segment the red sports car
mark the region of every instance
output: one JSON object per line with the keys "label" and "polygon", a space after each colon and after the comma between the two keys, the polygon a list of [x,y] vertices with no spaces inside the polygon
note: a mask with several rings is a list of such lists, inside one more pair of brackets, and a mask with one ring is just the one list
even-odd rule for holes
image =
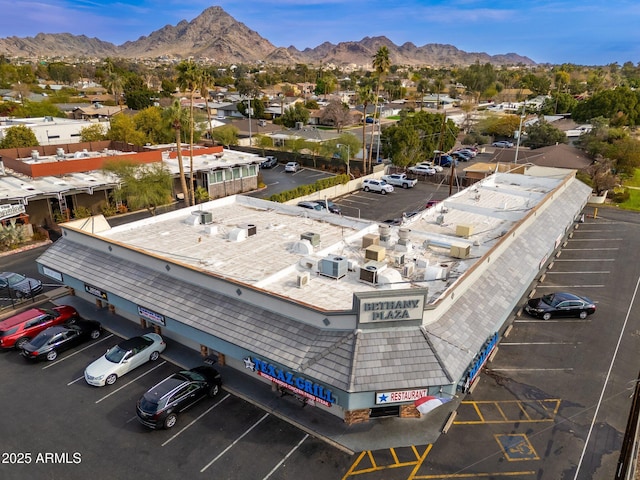
{"label": "red sports car", "polygon": [[74,307],[62,305],[51,309],[34,308],[0,321],[0,347],[21,349],[26,343],[48,327],[62,324],[66,322],[71,322],[80,317]]}

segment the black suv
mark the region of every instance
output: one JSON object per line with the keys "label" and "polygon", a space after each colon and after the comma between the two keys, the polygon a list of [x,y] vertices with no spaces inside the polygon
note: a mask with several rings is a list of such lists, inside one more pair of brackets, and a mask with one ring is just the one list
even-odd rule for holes
{"label": "black suv", "polygon": [[177,422],[178,413],[183,412],[205,396],[214,397],[219,393],[222,383],[220,374],[212,367],[203,365],[191,369],[178,372],[165,379],[150,389],[138,400],[136,410],[140,422],[146,426],[155,429],[171,429]]}

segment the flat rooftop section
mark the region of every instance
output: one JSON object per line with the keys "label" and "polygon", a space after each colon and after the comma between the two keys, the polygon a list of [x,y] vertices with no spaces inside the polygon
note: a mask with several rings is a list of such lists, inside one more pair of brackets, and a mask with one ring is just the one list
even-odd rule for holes
{"label": "flat rooftop section", "polygon": [[338,311],[352,309],[354,292],[367,292],[385,289],[428,288],[428,301],[433,302],[485,254],[560,183],[564,177],[548,178],[525,175],[500,173],[491,176],[414,217],[401,226],[381,226],[375,222],[335,215],[243,196],[232,196],[102,231],[97,235],[195,269],[231,279],[323,310]]}

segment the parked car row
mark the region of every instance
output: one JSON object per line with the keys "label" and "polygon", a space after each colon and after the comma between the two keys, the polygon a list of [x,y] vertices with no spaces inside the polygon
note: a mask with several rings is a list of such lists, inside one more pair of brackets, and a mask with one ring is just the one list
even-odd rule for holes
{"label": "parked car row", "polygon": [[303,208],[310,209],[318,211],[323,211],[327,210],[332,213],[338,214],[342,214],[340,207],[330,200],[315,200],[311,201],[302,201],[297,204],[298,206]]}
{"label": "parked car row", "polygon": [[[31,309],[0,321],[0,346],[6,349],[13,348],[20,351],[21,355],[29,361],[55,361],[60,353],[87,342],[98,339],[104,333],[100,322],[81,318],[75,308],[68,306],[59,306],[50,310],[38,308]],[[183,412],[204,398],[217,396],[221,389],[222,383],[221,375],[211,366],[203,365],[187,370],[180,370],[153,386],[137,401],[136,410],[139,421],[145,426],[155,429],[163,428],[168,429],[175,426],[179,413]],[[156,361],[167,346],[161,335],[154,333],[145,334],[121,341],[107,350],[105,354],[87,366],[84,372],[84,378],[89,385],[100,387],[113,384],[123,375],[148,362]]]}

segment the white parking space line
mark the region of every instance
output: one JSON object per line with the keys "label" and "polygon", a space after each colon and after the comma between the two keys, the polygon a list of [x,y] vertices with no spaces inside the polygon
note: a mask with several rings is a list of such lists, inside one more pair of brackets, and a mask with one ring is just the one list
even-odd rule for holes
{"label": "white parking space line", "polygon": [[163,447],[165,446],[194,424],[212,410],[217,407],[225,400],[232,395],[228,394],[217,402],[196,418],[188,424],[181,429],[171,437],[160,445]]}
{"label": "white parking space line", "polygon": [[534,345],[581,345],[583,342],[500,342],[500,346],[513,346]]}
{"label": "white parking space line", "polygon": [[239,437],[209,463],[203,467],[200,471],[202,474],[206,470],[221,457],[243,438],[248,434],[264,420],[269,416],[269,413],[265,413],[261,418],[248,429]]}
{"label": "white parking space line", "polygon": [[571,367],[563,368],[519,368],[516,367],[512,368],[491,368],[491,371],[511,372],[516,371],[520,371],[529,372],[527,371],[535,372],[539,371],[543,372],[552,371],[562,371],[569,372],[575,370]]}
{"label": "white parking space line", "polygon": [[562,272],[554,271],[548,271],[546,272],[549,276],[549,274],[607,274],[611,272],[609,271],[560,271]]}
{"label": "white parking space line", "polygon": [[84,379],[84,374],[83,376],[79,377],[72,381],[68,383],[67,382],[67,386],[69,386],[79,381]]}
{"label": "white parking space line", "polygon": [[608,259],[593,258],[591,259],[566,259],[556,258],[552,261],[555,263],[566,262],[580,262],[585,263],[590,261],[599,262],[612,262],[616,260],[614,258]]}
{"label": "white parking space line", "polygon": [[569,242],[578,241],[583,241],[581,242],[588,241],[622,241],[625,239],[621,238],[591,238],[587,239],[577,238],[575,236],[571,238],[570,237]]}
{"label": "white parking space line", "polygon": [[605,247],[603,248],[563,248],[562,250],[563,252],[568,251],[616,251],[620,249],[617,247]]}
{"label": "white parking space line", "polygon": [[539,319],[518,319],[513,321],[516,323],[586,323],[592,321],[589,319],[555,319],[557,320],[551,319],[547,320]]}
{"label": "white parking space line", "polygon": [[84,347],[83,348],[61,358],[48,364],[42,368],[43,370],[49,368],[62,362],[85,350],[102,342],[114,336],[110,333],[109,335],[91,344]]}
{"label": "white parking space line", "polygon": [[129,382],[122,385],[108,394],[104,396],[96,401],[95,400],[95,404],[97,404],[123,389],[149,373],[167,363],[165,360],[157,365],[146,372],[133,379]]}
{"label": "white parking space line", "polygon": [[539,285],[535,288],[550,288],[559,289],[580,288],[601,288],[606,286],[601,284],[588,285],[580,284],[577,284],[573,285]]}
{"label": "white parking space line", "polygon": [[305,435],[297,445],[273,468],[263,479],[264,480],[268,480],[271,476],[271,475],[275,473],[286,460],[296,451],[309,436],[309,434],[305,434]]}

